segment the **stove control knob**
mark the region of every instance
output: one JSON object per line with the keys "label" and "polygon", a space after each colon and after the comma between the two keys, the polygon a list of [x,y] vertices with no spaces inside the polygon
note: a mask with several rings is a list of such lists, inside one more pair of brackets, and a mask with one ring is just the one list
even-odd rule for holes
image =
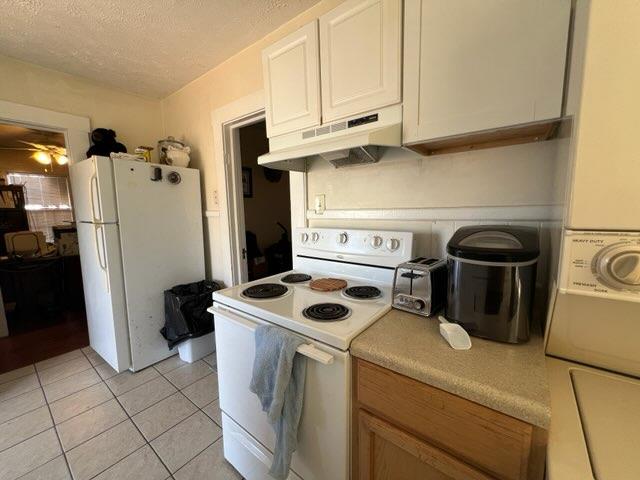
{"label": "stove control knob", "polygon": [[341,244],[345,244],[347,243],[349,238],[347,233],[345,232],[343,232],[339,234],[338,239],[338,243]]}
{"label": "stove control knob", "polygon": [[370,243],[373,248],[378,248],[383,244],[383,240],[382,237],[378,236],[373,236],[371,239]]}
{"label": "stove control knob", "polygon": [[309,235],[306,233],[302,233],[301,236],[301,242],[303,243],[307,243],[309,238]]}
{"label": "stove control knob", "polygon": [[400,242],[398,239],[392,238],[388,240],[387,239],[386,246],[389,251],[396,251],[400,246]]}
{"label": "stove control knob", "polygon": [[315,232],[314,231],[311,235],[311,239],[313,243],[317,243],[319,239],[319,233]]}

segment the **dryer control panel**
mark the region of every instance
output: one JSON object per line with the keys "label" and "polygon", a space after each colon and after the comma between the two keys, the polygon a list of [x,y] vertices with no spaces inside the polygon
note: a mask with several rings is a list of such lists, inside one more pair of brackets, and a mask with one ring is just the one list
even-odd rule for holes
{"label": "dryer control panel", "polygon": [[560,277],[560,291],[564,293],[571,293],[615,299],[640,302],[640,232],[599,232],[565,231],[563,241]]}

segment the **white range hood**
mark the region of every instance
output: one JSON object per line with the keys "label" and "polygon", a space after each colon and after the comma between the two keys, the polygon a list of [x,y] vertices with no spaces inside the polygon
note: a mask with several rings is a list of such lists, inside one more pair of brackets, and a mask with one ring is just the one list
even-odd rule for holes
{"label": "white range hood", "polygon": [[386,147],[402,147],[402,105],[396,105],[306,130],[270,138],[270,152],[258,157],[258,164],[274,169],[306,172],[306,161],[312,159],[321,159],[329,162],[337,168],[348,165],[377,162]]}

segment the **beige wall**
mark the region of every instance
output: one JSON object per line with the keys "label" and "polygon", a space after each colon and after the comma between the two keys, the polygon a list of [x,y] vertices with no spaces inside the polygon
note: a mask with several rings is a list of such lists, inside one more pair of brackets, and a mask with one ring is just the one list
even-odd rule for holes
{"label": "beige wall", "polygon": [[330,164],[319,159],[309,163],[308,184],[308,201],[311,206],[316,194],[326,194],[326,209],[377,209],[510,206],[545,205],[557,203],[554,181],[558,141],[545,142],[454,154],[422,157],[414,153],[398,149],[389,150],[378,164],[347,167],[336,169]]}
{"label": "beige wall", "polygon": [[219,210],[217,186],[218,179],[223,173],[216,170],[214,163],[214,142],[211,121],[213,111],[234,101],[262,90],[262,76],[261,53],[262,49],[340,4],[343,0],[323,0],[313,7],[239,53],[161,101],[165,135],[171,135],[189,144],[192,149],[192,162],[190,166],[201,169],[203,192],[203,207],[211,212],[207,214],[205,228],[207,271],[208,277],[215,279],[229,278],[229,265],[224,264],[225,255],[219,238],[222,222],[217,210]]}
{"label": "beige wall", "polygon": [[192,165],[201,169],[206,194],[204,205],[209,210],[216,210],[218,206],[215,201],[215,191],[217,187],[217,178],[223,172],[217,172],[213,163],[213,136],[211,124],[211,113],[216,109],[238,99],[263,89],[262,76],[261,53],[262,49],[340,4],[343,0],[323,0],[313,7],[223,63],[181,89],[162,100],[164,127],[165,133],[185,141],[192,147]]}
{"label": "beige wall", "polygon": [[0,55],[0,99],[13,102],[71,114],[89,117],[93,128],[100,127],[111,128],[117,132],[117,138],[131,151],[139,145],[148,145],[154,147],[163,134],[160,101],[122,92],[84,79],[6,57]]}
{"label": "beige wall", "polygon": [[264,174],[264,167],[257,165],[257,156],[268,152],[268,141],[266,135],[266,126],[264,122],[260,122],[240,129],[240,139],[242,166],[251,168],[252,172],[253,198],[244,198],[245,228],[256,234],[259,247],[264,255],[266,248],[280,240],[282,230],[278,227],[277,222],[281,222],[289,231],[291,222],[290,209],[289,180],[288,174],[284,173],[279,181],[274,183],[267,180]]}
{"label": "beige wall", "polygon": [[[401,151],[389,152],[378,165],[359,166],[336,170],[328,164],[317,161],[310,164],[307,179],[309,206],[316,194],[325,193],[327,209],[397,208],[482,207],[507,206],[558,205],[563,203],[562,185],[557,182],[566,165],[566,147],[559,140],[549,142],[425,158]],[[165,135],[173,135],[192,146],[192,166],[200,168],[203,179],[205,210],[218,211],[218,177],[224,173],[216,171],[213,159],[214,142],[210,117],[213,111],[238,99],[263,89],[261,58],[262,49],[338,5],[343,0],[324,0],[262,39],[163,100],[162,109]],[[220,277],[225,267],[219,264],[222,253],[216,240],[219,229],[219,217],[213,215],[206,219],[211,263],[208,271],[214,277]],[[432,235],[431,226],[422,228],[416,223],[391,225],[375,222],[381,228],[400,228],[413,230],[425,237],[421,243],[442,242],[441,237]],[[323,221],[311,220],[311,225],[366,227],[354,219]],[[432,225],[427,213],[424,225]],[[556,218],[535,218],[540,222]],[[482,211],[473,217],[482,219]],[[504,221],[514,221],[518,218],[505,218]],[[445,231],[449,236],[451,224]]]}

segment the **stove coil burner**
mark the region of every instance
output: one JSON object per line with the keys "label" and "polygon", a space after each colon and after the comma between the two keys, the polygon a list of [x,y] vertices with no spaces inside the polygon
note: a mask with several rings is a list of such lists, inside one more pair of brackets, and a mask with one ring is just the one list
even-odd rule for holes
{"label": "stove coil burner", "polygon": [[344,290],[344,294],[348,297],[356,299],[373,299],[378,298],[383,294],[379,288],[372,286],[354,286],[348,288]]}
{"label": "stove coil burner", "polygon": [[285,294],[288,290],[286,286],[280,284],[270,283],[254,285],[244,290],[242,293],[243,296],[254,299],[266,299],[279,297]]}
{"label": "stove coil burner", "polygon": [[351,313],[350,309],[341,304],[333,303],[322,303],[318,304],[315,304],[303,310],[303,314],[307,319],[322,321],[336,321],[346,319]]}
{"label": "stove coil burner", "polygon": [[285,283],[299,283],[308,281],[312,279],[313,278],[309,275],[301,273],[294,273],[286,275],[280,279],[282,280],[281,281]]}

